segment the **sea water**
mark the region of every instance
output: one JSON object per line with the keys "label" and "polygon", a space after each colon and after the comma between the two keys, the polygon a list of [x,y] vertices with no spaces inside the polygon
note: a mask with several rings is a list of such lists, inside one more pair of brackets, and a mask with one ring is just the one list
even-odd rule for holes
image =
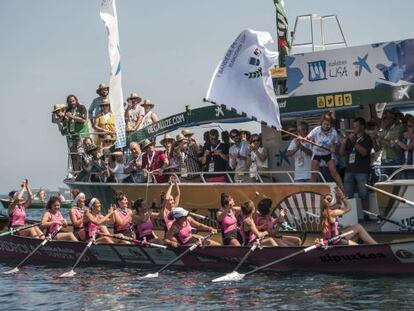
{"label": "sea water", "polygon": [[[380,276],[356,274],[352,275],[309,273],[260,273],[251,275],[239,282],[221,283],[212,283],[211,280],[225,273],[221,272],[188,270],[190,271],[165,270],[157,279],[142,280],[138,278],[154,270],[131,268],[81,266],[75,269],[77,273],[74,278],[61,279],[57,276],[69,270],[73,262],[68,262],[67,266],[37,265],[27,265],[22,267],[20,273],[9,275],[0,275],[0,305],[2,310],[230,310],[412,310],[414,302],[414,277]],[[39,219],[42,211],[28,211],[30,218]],[[13,265],[1,263],[0,272],[9,270]]]}

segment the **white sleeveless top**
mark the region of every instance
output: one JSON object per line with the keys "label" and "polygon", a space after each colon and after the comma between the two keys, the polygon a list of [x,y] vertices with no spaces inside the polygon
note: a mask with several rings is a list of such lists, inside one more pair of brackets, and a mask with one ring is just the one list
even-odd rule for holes
{"label": "white sleeveless top", "polygon": [[153,124],[152,115],[153,114],[152,110],[150,111],[146,114],[145,114],[141,123],[139,127],[139,129],[143,128],[151,124]]}

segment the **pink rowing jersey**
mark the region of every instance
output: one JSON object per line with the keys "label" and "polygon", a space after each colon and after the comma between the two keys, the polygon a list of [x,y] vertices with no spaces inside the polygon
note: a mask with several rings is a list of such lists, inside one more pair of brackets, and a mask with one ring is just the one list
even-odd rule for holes
{"label": "pink rowing jersey", "polygon": [[[63,221],[64,219],[60,211],[57,211],[57,212],[53,214],[49,212],[50,214],[50,218],[49,216],[48,222],[59,221]],[[53,224],[47,229],[47,233],[52,233],[56,231],[60,225],[58,224]]]}
{"label": "pink rowing jersey", "polygon": [[145,222],[141,224],[137,224],[135,228],[135,233],[137,237],[138,238],[142,238],[146,236],[151,235],[153,231],[153,224],[150,217]]}
{"label": "pink rowing jersey", "polygon": [[[86,232],[88,239],[91,239],[93,236],[101,231],[101,225],[98,225],[90,221],[89,221],[84,224]],[[96,215],[96,219],[99,220],[101,220],[104,216],[100,214],[98,215]]]}
{"label": "pink rowing jersey", "polygon": [[220,223],[219,223],[223,234],[226,234],[237,229],[237,220],[234,212],[231,208],[227,213],[226,215]]}
{"label": "pink rowing jersey", "polygon": [[263,224],[264,222],[266,225],[266,227],[259,231],[269,231],[273,229],[275,223],[275,219],[273,217],[269,216],[257,216],[256,219],[256,225],[260,224],[259,223]]}
{"label": "pink rowing jersey", "polygon": [[[86,210],[85,209],[81,209],[77,207],[73,207],[72,210],[74,210],[76,219],[79,220],[83,220],[84,215]],[[83,221],[82,221],[80,226],[76,228],[83,228],[84,226]],[[75,226],[74,228],[76,229]]]}
{"label": "pink rowing jersey", "polygon": [[164,229],[166,233],[169,230],[174,222],[174,220],[172,216],[172,211],[165,208],[163,211],[163,219],[165,227]]}
{"label": "pink rowing jersey", "polygon": [[25,223],[26,216],[25,209],[23,205],[19,204],[20,205],[16,205],[12,213],[8,216],[10,216],[10,227],[19,226],[23,226]]}
{"label": "pink rowing jersey", "polygon": [[126,224],[124,225],[119,225],[115,224],[114,227],[114,229],[115,233],[128,230],[131,230],[131,226],[132,220],[131,216],[127,209],[123,209],[117,208],[115,211],[115,213],[117,213],[123,221]]}
{"label": "pink rowing jersey", "polygon": [[325,237],[329,239],[330,238],[334,236],[338,236],[340,234],[339,231],[339,223],[338,218],[336,218],[334,223],[332,223],[328,226],[328,230],[325,233]]}
{"label": "pink rowing jersey", "polygon": [[183,226],[178,225],[178,223],[175,223],[176,226],[178,230],[178,232],[176,236],[177,239],[180,244],[183,245],[187,244],[187,242],[189,242],[192,236],[192,228],[189,222],[187,220]]}
{"label": "pink rowing jersey", "polygon": [[240,228],[240,232],[242,237],[243,242],[242,245],[247,245],[255,240],[256,238],[255,234],[250,230],[246,231],[245,232],[244,227],[246,219],[247,218],[243,218],[242,221]]}

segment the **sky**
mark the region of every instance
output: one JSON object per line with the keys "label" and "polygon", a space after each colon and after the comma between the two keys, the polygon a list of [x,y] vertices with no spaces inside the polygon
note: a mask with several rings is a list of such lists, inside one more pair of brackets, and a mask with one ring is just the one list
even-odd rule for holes
{"label": "sky", "polygon": [[[16,0],[0,0],[0,103],[2,111],[0,124],[1,140],[0,165],[0,193],[5,193],[12,189],[17,189],[22,179],[28,177],[33,188],[41,186],[54,190],[61,185],[66,173],[67,157],[66,143],[54,124],[50,124],[50,111],[54,104],[64,102],[68,94],[75,94],[87,108],[95,96],[97,84],[109,81],[109,63],[106,32],[99,16],[100,0],[46,0],[38,1]],[[229,46],[239,33],[246,28],[270,32],[275,39],[275,12],[272,0],[150,0],[117,0],[124,98],[133,90],[155,103],[155,110],[161,118],[183,111],[186,104],[195,107],[204,106],[202,101],[215,68]],[[336,14],[341,22],[348,44],[352,46],[378,42],[414,38],[414,20],[412,16],[414,0],[350,0],[344,1],[322,0],[284,0],[291,29],[297,15],[313,13],[320,15]],[[332,31],[331,36],[337,36],[333,26]]]}

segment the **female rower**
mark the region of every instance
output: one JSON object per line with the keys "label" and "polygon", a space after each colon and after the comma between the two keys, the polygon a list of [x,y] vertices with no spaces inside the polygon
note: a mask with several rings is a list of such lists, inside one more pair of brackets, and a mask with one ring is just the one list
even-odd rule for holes
{"label": "female rower", "polygon": [[[327,164],[330,173],[332,177],[335,181],[339,188],[343,191],[345,191],[341,178],[337,171],[336,167],[336,163],[335,154],[337,146],[339,143],[339,137],[337,131],[333,127],[333,123],[335,119],[332,113],[327,113],[322,116],[321,121],[321,125],[316,127],[308,134],[306,138],[320,145],[326,149],[318,148],[320,147],[313,146],[313,151],[311,167],[312,171],[315,172],[319,171],[320,163],[323,160]],[[312,172],[312,181],[315,182],[317,181],[317,174]]]}
{"label": "female rower", "polygon": [[259,214],[256,218],[256,226],[259,231],[267,231],[271,237],[273,237],[279,246],[296,246],[301,245],[301,239],[297,237],[293,236],[283,235],[277,234],[281,226],[285,219],[286,213],[286,209],[281,209],[278,217],[274,219],[271,215],[272,200],[270,198],[266,198],[261,200],[258,204],[258,210]]}
{"label": "female rower", "polygon": [[[165,244],[170,245],[174,247],[178,247],[180,245],[186,245],[193,244],[199,241],[203,237],[199,235],[192,234],[192,228],[195,228],[209,231],[214,234],[218,232],[213,228],[200,223],[194,220],[192,217],[188,216],[189,212],[181,207],[175,207],[172,213],[175,220],[166,234],[164,241]],[[210,246],[216,246],[221,245],[213,240],[207,239],[205,243]]]}
{"label": "female rower", "polygon": [[139,199],[134,202],[133,207],[134,211],[132,217],[135,230],[135,235],[137,240],[150,242],[152,243],[163,244],[161,239],[160,241],[157,236],[153,230],[153,221],[159,217],[159,213],[153,213],[151,209],[147,205],[143,199]]}
{"label": "female rower", "polygon": [[[351,240],[354,236],[360,239],[365,242],[363,243],[370,244],[378,244],[370,235],[361,225],[357,224],[348,227],[342,232],[339,231],[339,224],[338,217],[339,217],[349,212],[352,208],[349,201],[345,197],[342,191],[337,188],[336,191],[338,203],[334,204],[333,198],[330,193],[325,195],[322,202],[323,211],[321,217],[322,231],[325,237],[329,239],[334,236],[337,236],[342,233],[348,232],[352,230],[353,233],[335,243],[336,244],[355,245],[359,244]],[[344,204],[345,208],[341,208]]]}
{"label": "female rower", "polygon": [[89,202],[88,206],[90,210],[86,210],[83,218],[85,231],[86,241],[94,238],[96,243],[108,243],[112,244],[116,242],[114,239],[108,236],[104,236],[99,234],[111,235],[107,228],[104,224],[110,219],[111,219],[114,213],[113,209],[109,210],[106,216],[101,215],[101,202],[96,198],[92,198]]}
{"label": "female rower", "polygon": [[[128,207],[128,199],[124,193],[120,192],[116,194],[116,206],[113,215],[112,219],[114,227],[114,233],[121,236],[133,237],[132,226],[132,211]],[[123,241],[124,244],[129,242]]]}
{"label": "female rower", "polygon": [[[28,208],[32,202],[33,198],[33,195],[28,183],[27,178],[22,182],[20,191],[16,191],[12,194],[10,193],[12,197],[8,207],[8,212],[10,221],[9,225],[10,229],[14,229],[25,226],[26,216],[26,208]],[[25,236],[32,237],[43,238],[44,236],[43,232],[36,226],[18,232],[18,236]],[[23,198],[24,194],[27,190],[28,196],[24,202]]]}
{"label": "female rower", "polygon": [[[169,230],[171,226],[174,221],[174,219],[172,216],[172,209],[179,205],[181,195],[180,188],[178,184],[178,181],[177,176],[173,175],[170,178],[170,182],[169,187],[165,195],[165,197],[162,203],[161,209],[159,215],[160,219],[164,222],[164,229],[165,233]],[[176,187],[177,194],[174,199],[171,193],[174,186]]]}
{"label": "female rower", "polygon": [[237,219],[237,216],[241,214],[241,209],[239,206],[235,206],[234,199],[229,195],[225,193],[221,193],[221,204],[222,208],[217,212],[217,221],[221,229],[222,235],[223,245],[240,246],[239,235],[239,231]]}
{"label": "female rower", "polygon": [[80,192],[80,190],[76,189],[72,190],[72,194],[74,198],[73,202],[74,204],[69,213],[70,217],[73,227],[73,232],[75,236],[78,240],[85,241],[86,239],[84,228],[83,218],[85,213],[87,210],[87,208],[85,204],[86,197],[84,193]]}
{"label": "female rower", "polygon": [[[67,227],[67,221],[63,217],[60,211],[61,203],[60,198],[56,196],[52,196],[48,201],[46,207],[47,211],[43,215],[41,225],[41,227],[46,228],[46,234],[54,233],[61,227]],[[55,239],[60,240],[79,241],[72,232],[58,232],[55,237]]]}
{"label": "female rower", "polygon": [[242,216],[242,220],[240,228],[242,239],[242,246],[250,245],[258,238],[262,238],[259,244],[270,246],[278,246],[277,242],[273,238],[269,237],[265,238],[270,234],[266,231],[260,232],[257,228],[253,219],[253,216],[255,212],[255,207],[253,201],[249,200],[244,202],[241,206]]}

